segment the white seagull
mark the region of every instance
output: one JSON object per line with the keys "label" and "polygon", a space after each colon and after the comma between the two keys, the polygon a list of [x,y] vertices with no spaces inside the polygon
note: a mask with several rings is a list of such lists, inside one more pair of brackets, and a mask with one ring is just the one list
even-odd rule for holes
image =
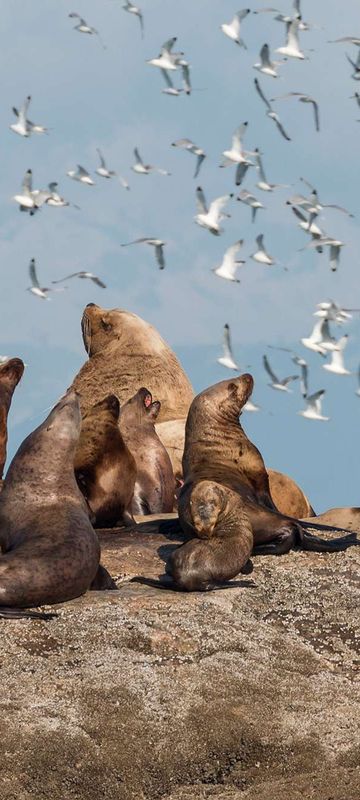
{"label": "white seagull", "polygon": [[44,133],[48,133],[48,129],[41,125],[31,122],[27,117],[28,108],[31,100],[31,96],[28,96],[19,110],[15,107],[11,108],[18,121],[10,125],[10,129],[21,136],[28,137],[33,133],[43,134]]}
{"label": "white seagull", "polygon": [[70,170],[66,173],[69,177],[82,183],[88,185],[95,185],[95,183],[90,176],[87,170],[80,165],[77,165],[77,170]]}
{"label": "white seagull", "polygon": [[32,293],[38,297],[42,299],[49,300],[48,293],[52,291],[57,292],[63,291],[68,287],[64,287],[57,289],[53,289],[45,287],[41,287],[38,280],[36,272],[35,260],[36,259],[32,258],[29,265],[29,273],[32,286],[27,289]]}
{"label": "white seagull", "polygon": [[174,45],[177,40],[177,37],[173,37],[168,40],[162,45],[159,56],[156,57],[147,61],[147,63],[156,67],[167,70],[171,70],[173,71],[177,69],[179,58],[179,54],[172,53],[172,49]]}
{"label": "white seagull", "polygon": [[241,23],[246,16],[250,13],[250,9],[243,9],[237,12],[236,12],[232,20],[229,24],[225,23],[220,26],[223,33],[231,39],[237,44],[247,49],[245,43],[240,37]]}
{"label": "white seagull", "polygon": [[237,200],[246,204],[251,207],[252,217],[252,222],[256,221],[255,220],[257,210],[261,208],[264,209],[265,207],[256,197],[246,190],[240,192],[237,198]]}
{"label": "white seagull", "polygon": [[304,398],[306,398],[308,393],[308,365],[304,358],[300,357],[295,354],[292,358],[293,363],[299,366],[301,370],[300,383],[300,390]]}
{"label": "white seagull", "polygon": [[97,29],[88,25],[84,18],[83,18],[76,12],[72,12],[67,15],[71,18],[75,18],[80,21],[74,26],[74,30],[76,30],[81,33],[93,35],[93,34],[97,35],[103,49],[106,49],[106,45],[103,42],[99,33]]}
{"label": "white seagull", "polygon": [[32,189],[32,170],[28,169],[25,175],[22,184],[22,194],[17,194],[13,197],[19,204],[21,211],[28,212],[32,215],[45,203],[47,203],[51,197],[51,193],[47,190],[38,190]]}
{"label": "white seagull", "polygon": [[298,34],[300,21],[297,17],[290,22],[286,23],[287,32],[286,33],[286,44],[282,47],[277,48],[276,51],[288,57],[295,58],[303,60],[305,59],[304,53],[300,50]]}
{"label": "white seagull", "polygon": [[351,312],[359,312],[360,308],[343,308],[333,301],[324,301],[317,304],[318,311],[314,312],[314,316],[325,318],[329,321],[333,321],[338,324],[342,324],[353,318]]}
{"label": "white seagull", "polygon": [[105,160],[101,151],[99,148],[96,148],[98,154],[100,159],[100,165],[95,171],[96,173],[102,177],[106,178],[110,178],[114,176],[116,176],[116,172],[112,170],[109,170],[106,166]]}
{"label": "white seagull", "polygon": [[316,322],[311,333],[309,337],[305,337],[300,340],[303,345],[309,349],[322,355],[326,355],[326,350],[323,345],[324,341],[328,343],[330,337],[327,320],[322,319]]}
{"label": "white seagull", "polygon": [[272,62],[270,58],[270,52],[269,45],[265,43],[262,47],[260,51],[260,62],[254,63],[253,67],[264,74],[275,78],[279,78],[276,68],[279,62]]}
{"label": "white seagull", "polygon": [[330,265],[331,271],[336,271],[339,265],[340,257],[340,249],[344,246],[344,242],[342,242],[326,235],[319,238],[318,240],[310,242],[306,247],[309,248],[317,247],[318,245],[325,246],[329,246]]}
{"label": "white seagull", "polygon": [[276,390],[288,392],[289,394],[292,390],[288,388],[288,384],[293,381],[300,377],[297,375],[288,376],[281,380],[277,378],[277,377],[270,366],[267,356],[263,354],[263,363],[264,367],[271,379],[270,387]]}
{"label": "white seagull", "polygon": [[319,390],[306,398],[305,401],[306,406],[304,410],[297,412],[300,415],[306,418],[311,419],[324,421],[328,421],[330,418],[322,415],[321,410],[322,410],[321,405],[322,398],[325,393],[325,390]]}
{"label": "white seagull", "polygon": [[304,93],[291,91],[283,95],[278,96],[270,99],[271,101],[275,101],[284,99],[288,99],[292,97],[297,97],[300,102],[310,104],[313,106],[315,126],[316,131],[319,132],[320,128],[319,109],[318,104],[312,97]]}
{"label": "white seagull", "polygon": [[130,242],[121,244],[122,247],[126,247],[135,244],[147,244],[153,246],[155,249],[155,254],[158,265],[161,270],[165,268],[165,262],[164,257],[163,248],[166,244],[166,242],[162,240],[156,238],[146,237],[142,237],[137,239]]}
{"label": "white seagull", "polygon": [[270,192],[277,188],[288,188],[288,185],[280,184],[273,184],[268,182],[265,174],[260,152],[258,148],[255,148],[255,151],[256,169],[259,173],[260,179],[257,183],[257,187],[263,191]]}
{"label": "white seagull", "polygon": [[230,194],[219,197],[212,201],[208,209],[205,198],[202,188],[199,185],[196,190],[196,197],[198,212],[194,219],[197,224],[205,228],[215,235],[219,235],[222,233],[222,229],[219,224],[224,217],[229,215],[225,214],[223,210],[228,202],[234,195]]}
{"label": "white seagull", "polygon": [[135,164],[130,168],[138,174],[149,174],[154,171],[160,173],[158,174],[169,176],[171,173],[166,170],[150,165],[149,164],[145,165],[140,155],[138,148],[134,148]]}
{"label": "white seagull", "polygon": [[253,163],[246,158],[246,154],[242,146],[242,139],[247,129],[248,122],[244,122],[236,129],[233,135],[231,149],[229,150],[223,151],[224,161],[220,166],[223,167],[229,166],[232,164],[242,164],[240,163],[252,164]]}
{"label": "white seagull", "polygon": [[266,250],[263,242],[264,236],[263,234],[259,234],[256,238],[256,242],[258,247],[257,251],[251,255],[252,259],[262,264],[270,266],[276,263],[274,259],[268,254]]}
{"label": "white seagull", "polygon": [[235,276],[239,265],[247,263],[243,260],[237,260],[236,256],[243,244],[243,240],[239,240],[227,249],[223,257],[221,265],[212,270],[218,276],[231,281],[241,283]]}
{"label": "white seagull", "polygon": [[102,288],[106,288],[106,285],[96,275],[91,272],[87,271],[81,271],[70,274],[62,279],[55,280],[57,281],[52,281],[52,284],[57,284],[75,277],[82,279],[89,279],[93,281],[96,285]]}
{"label": "white seagull", "polygon": [[341,375],[349,375],[352,373],[345,368],[343,356],[343,352],[345,348],[348,341],[348,336],[346,333],[337,343],[337,349],[332,350],[332,359],[330,363],[322,364],[323,368],[330,372]]}
{"label": "white seagull", "polygon": [[142,38],[143,38],[144,32],[144,27],[143,14],[140,8],[135,5],[127,0],[125,1],[127,2],[123,5],[123,9],[128,12],[138,17],[140,25],[141,33]]}
{"label": "white seagull", "polygon": [[234,360],[232,351],[230,333],[230,328],[228,324],[224,324],[223,347],[223,355],[217,359],[217,362],[229,369],[239,371],[239,367]]}
{"label": "white seagull", "polygon": [[183,149],[195,155],[197,160],[194,175],[194,179],[198,176],[201,166],[203,162],[206,157],[204,150],[193,143],[190,139],[185,138],[176,141],[172,143],[172,146],[178,148]]}

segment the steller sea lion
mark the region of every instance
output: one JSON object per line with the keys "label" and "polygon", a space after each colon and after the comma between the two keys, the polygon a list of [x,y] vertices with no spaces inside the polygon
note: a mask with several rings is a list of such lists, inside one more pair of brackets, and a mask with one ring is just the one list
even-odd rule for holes
{"label": "steller sea lion", "polygon": [[24,364],[22,360],[18,358],[12,358],[0,365],[0,489],[1,487],[1,481],[6,460],[7,437],[7,419],[14,391],[22,376],[24,371]]}
{"label": "steller sea lion", "polygon": [[[245,374],[237,378],[220,382],[199,394],[192,402],[187,420],[183,465],[184,483],[179,496],[179,520],[185,534],[197,537],[197,541],[184,544],[172,554],[167,565],[167,571],[181,588],[194,590],[211,587],[215,582],[235,575],[230,555],[237,537],[248,540],[250,524],[254,545],[253,554],[283,554],[296,545],[318,551],[338,551],[359,543],[354,534],[339,539],[325,540],[307,533],[307,527],[318,530],[340,530],[334,527],[318,525],[316,518],[308,524],[280,513],[276,509],[270,494],[269,480],[261,454],[244,433],[239,421],[239,416],[253,389],[253,377]],[[201,548],[202,559],[194,559],[199,539],[213,542],[220,541],[222,546],[215,551],[209,549],[210,567],[206,563],[206,547]],[[211,582],[206,578],[211,572]]]}
{"label": "steller sea lion", "polygon": [[80,433],[81,417],[78,397],[74,391],[69,391],[57,404],[42,424],[25,439],[11,462],[0,498],[0,543],[3,555],[0,560],[0,617],[47,616],[40,613],[21,611],[32,606],[58,603],[73,599],[84,593],[95,582],[96,588],[117,588],[104,568],[99,566],[100,548],[97,536],[90,522],[86,503],[76,483],[73,465],[75,451]]}
{"label": "steller sea lion", "polygon": [[174,503],[175,481],[170,458],[164,446],[156,433],[154,423],[160,412],[161,404],[158,400],[153,402],[151,392],[146,388],[142,386],[135,395],[122,406],[120,413],[120,430],[129,449],[135,458],[137,471],[132,507],[132,513],[141,515],[172,512]]}
{"label": "steller sea lion", "polygon": [[292,478],[283,473],[267,468],[269,479],[270,494],[277,510],[286,515],[298,518],[302,518],[315,516],[315,513],[308,499],[301,488],[295,482]]}
{"label": "steller sea lion", "polygon": [[74,465],[76,478],[94,516],[93,523],[98,527],[111,527],[117,524],[135,525],[131,511],[136,475],[136,462],[125,442],[119,428],[120,403],[116,395],[109,395],[97,403],[83,416],[80,435],[75,454]]}

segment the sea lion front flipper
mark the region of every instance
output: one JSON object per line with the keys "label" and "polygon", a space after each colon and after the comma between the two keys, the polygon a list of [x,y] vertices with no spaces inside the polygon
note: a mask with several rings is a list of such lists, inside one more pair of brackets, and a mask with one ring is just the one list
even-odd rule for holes
{"label": "sea lion front flipper", "polygon": [[111,577],[106,568],[99,564],[98,570],[95,577],[91,583],[90,590],[96,591],[111,590],[117,590],[117,586],[115,582]]}
{"label": "sea lion front flipper", "polygon": [[296,535],[294,531],[290,529],[288,529],[275,536],[272,541],[266,542],[262,544],[255,545],[252,552],[253,555],[281,555],[290,551],[296,545]]}
{"label": "sea lion front flipper", "polygon": [[0,607],[0,618],[9,619],[20,619],[25,618],[45,620],[49,620],[57,617],[58,615],[53,612],[46,612],[34,611],[26,609],[9,607]]}

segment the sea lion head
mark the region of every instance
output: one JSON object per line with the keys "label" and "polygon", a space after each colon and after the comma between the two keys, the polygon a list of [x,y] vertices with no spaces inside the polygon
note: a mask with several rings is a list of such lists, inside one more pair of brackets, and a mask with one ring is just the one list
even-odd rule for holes
{"label": "sea lion head", "polygon": [[100,401],[93,405],[89,411],[84,415],[83,420],[87,419],[91,416],[92,417],[96,417],[100,415],[104,415],[108,418],[115,420],[117,422],[119,417],[120,411],[120,402],[118,398],[115,394],[109,394]]}
{"label": "sea lion head", "polygon": [[35,432],[42,430],[52,435],[47,438],[54,439],[55,436],[57,442],[76,442],[80,434],[81,418],[80,406],[78,393],[71,388],[57,403],[41,426]]}
{"label": "sea lion head", "polygon": [[90,357],[103,350],[115,341],[120,342],[124,350],[124,354],[141,355],[160,353],[166,349],[166,344],[154,327],[133,313],[120,309],[105,309],[93,303],[89,303],[84,310],[81,322],[83,340],[86,351]]}
{"label": "sea lion head", "polygon": [[121,413],[121,420],[127,424],[135,423],[140,425],[146,422],[154,423],[160,413],[161,405],[160,401],[153,401],[151,392],[146,387],[141,387],[135,395],[122,406]]}
{"label": "sea lion head", "polygon": [[224,421],[237,421],[243,407],[251,395],[254,384],[253,378],[249,373],[245,373],[236,378],[222,381],[206,389],[194,398],[189,413],[189,418],[196,415],[201,423],[201,417],[224,419]]}

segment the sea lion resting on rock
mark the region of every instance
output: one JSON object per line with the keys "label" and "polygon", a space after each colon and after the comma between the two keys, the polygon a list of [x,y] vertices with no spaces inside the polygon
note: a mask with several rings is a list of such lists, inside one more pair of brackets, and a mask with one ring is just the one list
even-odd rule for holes
{"label": "sea lion resting on rock", "polygon": [[73,467],[74,455],[80,432],[81,418],[78,397],[74,391],[69,391],[57,404],[43,423],[25,439],[16,454],[8,470],[0,498],[0,543],[3,554],[0,560],[0,617],[48,616],[40,613],[20,611],[27,607],[64,602],[77,597],[90,588],[117,588],[104,568],[99,566],[100,548],[96,534],[90,522],[86,503],[77,485]]}
{"label": "sea lion resting on rock", "polygon": [[24,364],[22,360],[18,358],[12,358],[0,365],[0,491],[1,489],[3,472],[6,459],[7,435],[7,419],[14,391],[22,377],[24,370]]}
{"label": "sea lion resting on rock", "polygon": [[119,428],[120,403],[116,395],[109,395],[89,409],[82,419],[81,431],[75,455],[74,466],[76,478],[94,516],[93,523],[98,527],[110,527],[117,524],[134,525],[131,508],[136,476],[136,465],[135,460],[125,443]]}
{"label": "sea lion resting on rock", "polygon": [[283,473],[267,468],[269,479],[269,485],[271,497],[277,510],[281,513],[292,517],[301,518],[315,516],[315,513],[308,499],[302,490],[292,478]]}
{"label": "sea lion resting on rock", "polygon": [[[168,561],[167,570],[179,587],[188,590],[199,590],[212,588],[216,582],[235,576],[248,557],[249,543],[249,527],[252,532],[255,554],[282,554],[298,543],[305,549],[324,551],[342,550],[358,542],[353,534],[347,537],[326,541],[306,532],[306,527],[322,530],[340,530],[316,524],[316,518],[308,524],[278,513],[270,495],[268,476],[261,454],[246,436],[239,422],[239,413],[253,391],[252,375],[245,374],[235,379],[223,381],[205,390],[195,398],[191,405],[186,426],[186,437],[183,461],[184,483],[179,496],[179,520],[185,533],[196,537],[175,550]],[[232,559],[233,546],[237,540],[243,556]],[[207,562],[203,539],[209,539],[210,568]]]}
{"label": "sea lion resting on rock", "polygon": [[132,397],[140,386],[146,385],[152,394],[161,400],[161,410],[158,422],[157,430],[161,439],[161,423],[171,420],[179,420],[179,431],[180,443],[177,447],[177,426],[171,426],[171,438],[167,437],[169,454],[180,468],[179,458],[182,454],[181,438],[188,410],[193,397],[192,387],[175,355],[154,327],[133,313],[120,309],[107,310],[90,302],[85,308],[82,319],[82,329],[84,345],[89,358],[73,381],[73,387],[79,392],[82,413],[87,412],[92,405],[103,398],[105,394],[115,394],[122,404]]}
{"label": "sea lion resting on rock", "polygon": [[135,458],[137,471],[132,507],[132,513],[140,515],[162,513],[172,512],[174,503],[175,481],[170,458],[155,430],[154,423],[160,412],[161,404],[158,400],[153,402],[151,392],[146,388],[142,386],[135,395],[122,406],[120,413],[120,431],[129,449]]}

